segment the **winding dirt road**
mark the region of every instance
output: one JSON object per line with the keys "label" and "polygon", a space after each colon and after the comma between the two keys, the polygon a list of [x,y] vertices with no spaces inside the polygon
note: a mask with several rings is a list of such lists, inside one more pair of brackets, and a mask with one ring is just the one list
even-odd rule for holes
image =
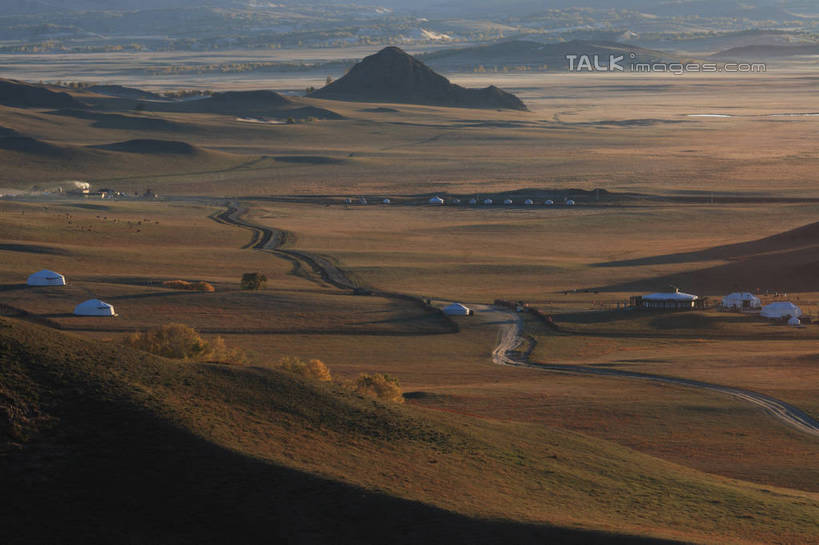
{"label": "winding dirt road", "polygon": [[492,360],[494,364],[521,367],[527,367],[547,371],[581,375],[590,375],[643,380],[665,383],[721,393],[756,405],[762,408],[770,415],[797,430],[819,438],[819,422],[799,408],[767,395],[748,390],[682,378],[620,370],[576,365],[546,364],[526,361],[515,357],[514,352],[523,341],[522,336],[523,325],[521,317],[514,311],[486,305],[477,305],[472,308],[491,323],[496,323],[499,328],[497,344],[492,353]]}
{"label": "winding dirt road", "polygon": [[292,236],[286,231],[268,227],[251,222],[243,218],[248,209],[232,203],[224,212],[211,216],[215,221],[247,229],[253,233],[251,241],[243,247],[269,252],[292,262],[297,267],[308,266],[327,283],[341,289],[354,289],[358,287],[357,283],[351,279],[337,266],[330,260],[322,256],[311,255],[304,252],[282,248],[287,239]]}
{"label": "winding dirt road", "polygon": [[[489,305],[473,305],[473,310],[487,322],[499,326],[496,345],[492,352],[492,362],[499,365],[534,368],[546,371],[580,375],[590,375],[643,380],[665,383],[721,393],[759,406],[772,416],[795,429],[819,438],[819,422],[799,408],[769,396],[748,390],[693,380],[668,376],[578,365],[545,364],[527,361],[517,355],[516,350],[524,342],[522,337],[523,325],[520,315],[514,311]],[[292,262],[297,267],[307,265],[326,282],[341,289],[354,289],[359,286],[330,260],[324,257],[282,248],[289,234],[285,231],[267,227],[242,219],[247,210],[234,203],[225,211],[212,217],[215,221],[248,229],[253,232],[253,237],[245,247],[269,252]],[[401,294],[377,292],[381,296],[412,299]]]}

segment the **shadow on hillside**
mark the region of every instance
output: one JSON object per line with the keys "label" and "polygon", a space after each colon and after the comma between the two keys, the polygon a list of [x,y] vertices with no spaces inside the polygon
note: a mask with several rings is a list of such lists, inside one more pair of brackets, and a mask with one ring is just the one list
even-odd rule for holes
{"label": "shadow on hillside", "polygon": [[794,249],[819,245],[819,222],[761,239],[752,241],[715,247],[697,251],[662,255],[626,260],[606,262],[594,264],[595,267],[626,267],[652,265],[686,263],[719,260],[729,260],[741,258],[747,258],[761,253]]}
{"label": "shadow on hillside", "polygon": [[0,337],[0,350],[9,365],[0,370],[0,386],[21,407],[39,397],[42,407],[26,407],[29,420],[46,422],[27,444],[12,446],[5,433],[0,440],[0,473],[6,507],[0,513],[5,545],[40,543],[221,544],[230,543],[255,544],[387,543],[394,544],[440,543],[503,544],[643,544],[672,542],[499,520],[475,519],[426,505],[318,477],[260,460],[217,446],[162,417],[157,401],[140,399],[130,387],[84,374],[84,368],[43,362],[43,358]]}

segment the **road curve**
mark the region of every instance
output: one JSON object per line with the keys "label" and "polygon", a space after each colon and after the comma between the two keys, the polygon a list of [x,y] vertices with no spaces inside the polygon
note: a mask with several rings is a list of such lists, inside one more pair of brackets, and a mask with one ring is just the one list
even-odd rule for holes
{"label": "road curve", "polygon": [[305,264],[315,272],[321,276],[322,280],[340,289],[354,289],[359,286],[351,279],[337,266],[327,258],[295,250],[283,249],[283,245],[291,235],[287,231],[275,229],[248,221],[243,218],[248,209],[235,204],[230,204],[225,211],[211,216],[215,221],[247,229],[253,233],[251,241],[243,247],[270,252],[300,265]]}
{"label": "road curve", "polygon": [[494,364],[540,369],[540,370],[570,374],[602,376],[652,381],[716,392],[748,402],[763,408],[766,412],[792,428],[813,436],[819,438],[819,422],[799,408],[767,395],[748,390],[677,377],[578,365],[546,364],[526,361],[516,358],[512,353],[522,342],[522,320],[518,314],[511,310],[485,305],[475,305],[474,310],[499,325],[498,340],[492,354],[492,360]]}

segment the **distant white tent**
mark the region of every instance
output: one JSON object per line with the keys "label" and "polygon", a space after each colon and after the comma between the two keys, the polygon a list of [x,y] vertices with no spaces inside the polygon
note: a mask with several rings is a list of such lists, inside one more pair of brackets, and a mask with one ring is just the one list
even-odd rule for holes
{"label": "distant white tent", "polygon": [[799,318],[795,317],[791,317],[788,321],[788,325],[791,326],[800,326],[801,322]]}
{"label": "distant white tent", "polygon": [[549,206],[554,205],[554,201],[550,199],[544,202],[545,205]]}
{"label": "distant white tent", "polygon": [[428,203],[432,205],[442,205],[445,203],[444,199],[443,199],[438,196],[435,196],[430,199],[429,199]]}
{"label": "distant white tent", "polygon": [[531,199],[526,199],[524,202],[525,205],[533,205],[534,203],[535,202]]}
{"label": "distant white tent", "polygon": [[762,307],[761,300],[750,292],[734,292],[722,298],[722,306],[727,309],[759,309]]}
{"label": "distant white tent", "polygon": [[493,204],[493,200],[488,198],[483,201],[483,204],[487,205],[491,205]]}
{"label": "distant white tent", "polygon": [[575,205],[575,201],[571,199],[569,199],[564,203],[568,206],[573,206]]}
{"label": "distant white tent", "polygon": [[98,299],[91,299],[77,305],[74,310],[74,314],[80,316],[116,316],[113,306]]}
{"label": "distant white tent", "polygon": [[388,198],[384,198],[382,202],[383,204],[387,204],[387,205],[391,203],[390,199]]}
{"label": "distant white tent", "polygon": [[787,317],[792,317],[799,318],[802,314],[801,309],[797,306],[790,302],[773,302],[763,307],[760,316],[772,319],[779,319]]}
{"label": "distant white tent", "polygon": [[505,205],[511,205],[513,204],[513,200],[511,199],[505,199],[504,202]]}
{"label": "distant white tent", "polygon": [[469,204],[472,205],[476,205],[478,201],[474,198],[473,198],[469,200]]}
{"label": "distant white tent", "polygon": [[464,305],[459,303],[452,303],[443,309],[444,313],[448,315],[457,315],[468,316],[473,314],[472,310]]}
{"label": "distant white tent", "polygon": [[42,270],[30,275],[27,280],[27,285],[32,286],[63,286],[66,284],[64,276],[51,270]]}

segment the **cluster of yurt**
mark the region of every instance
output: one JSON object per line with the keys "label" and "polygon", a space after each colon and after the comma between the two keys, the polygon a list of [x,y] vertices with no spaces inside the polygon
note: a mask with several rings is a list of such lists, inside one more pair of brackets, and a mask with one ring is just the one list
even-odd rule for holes
{"label": "cluster of yurt", "polygon": [[759,316],[774,320],[788,320],[788,324],[795,326],[801,325],[800,317],[802,316],[802,311],[798,306],[790,302],[784,301],[779,301],[763,306]]}
{"label": "cluster of yurt", "polygon": [[790,301],[776,301],[763,306],[760,298],[748,292],[736,292],[723,297],[722,302],[723,309],[728,310],[740,310],[759,311],[759,316],[773,320],[787,321],[788,325],[797,326],[801,325],[802,309]]}
{"label": "cluster of yurt", "polygon": [[[90,299],[75,306],[73,313],[78,316],[117,316],[113,306],[98,299]],[[27,280],[27,285],[32,287],[55,286],[66,286],[66,281],[64,276],[51,270],[42,270],[30,275]]]}

